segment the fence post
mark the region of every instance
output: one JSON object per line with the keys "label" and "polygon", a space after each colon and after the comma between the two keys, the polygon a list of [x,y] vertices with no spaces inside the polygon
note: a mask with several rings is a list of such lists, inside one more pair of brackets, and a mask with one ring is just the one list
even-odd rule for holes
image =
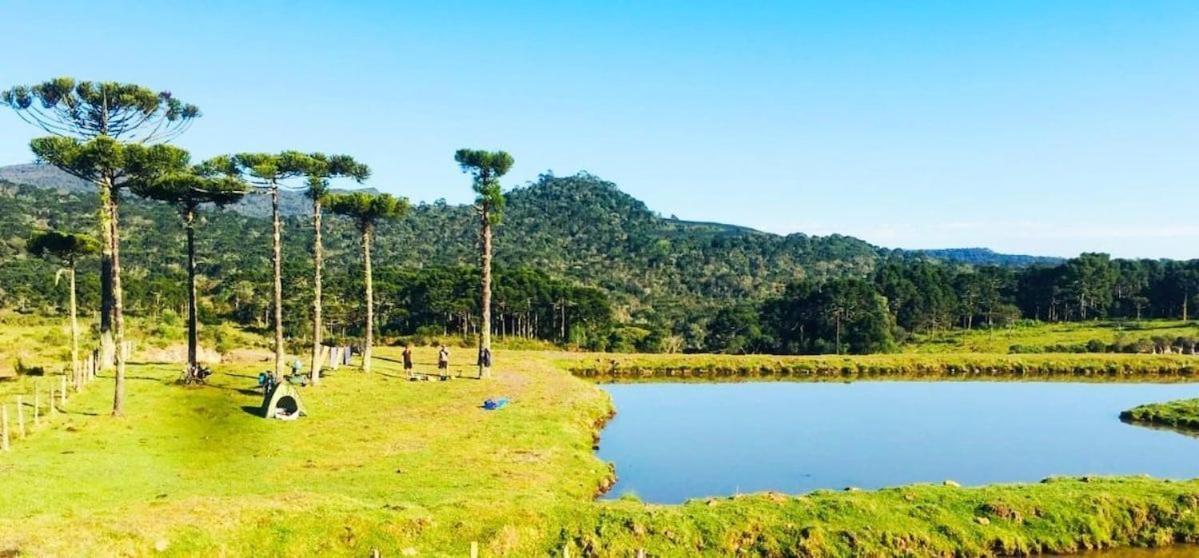
{"label": "fence post", "polygon": [[57,414],[57,409],[54,403],[54,387],[52,381],[49,387],[49,396],[48,405],[50,412],[49,414],[53,416]]}
{"label": "fence post", "polygon": [[64,375],[60,377],[60,404],[65,411],[67,402],[67,379],[64,373]]}
{"label": "fence post", "polygon": [[470,547],[470,558],[478,558],[478,544],[476,541],[472,541]]}
{"label": "fence post", "polygon": [[646,553],[644,549],[639,549],[637,552],[637,558],[646,558]]}
{"label": "fence post", "polygon": [[563,546],[563,558],[570,558],[570,551],[569,542],[568,544]]}
{"label": "fence post", "polygon": [[35,427],[40,426],[40,385],[35,384],[34,397],[34,409],[33,414]]}
{"label": "fence post", "polygon": [[21,438],[23,439],[27,436],[24,419],[23,402],[23,395],[17,395],[17,415],[18,431]]}
{"label": "fence post", "polygon": [[8,423],[8,412],[7,405],[0,405],[0,450],[5,451],[9,451],[10,449]]}

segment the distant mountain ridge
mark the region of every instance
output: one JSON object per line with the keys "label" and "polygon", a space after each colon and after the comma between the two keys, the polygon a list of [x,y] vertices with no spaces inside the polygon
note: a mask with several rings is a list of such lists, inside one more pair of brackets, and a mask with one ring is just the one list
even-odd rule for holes
{"label": "distant mountain ridge", "polygon": [[[1032,265],[1050,265],[1062,262],[1062,258],[998,253],[988,248],[906,249],[889,249],[876,247],[856,238],[840,235],[813,237],[804,234],[778,235],[739,225],[682,220],[674,217],[663,217],[649,210],[644,203],[621,191],[613,184],[583,173],[594,192],[579,200],[569,200],[624,213],[630,224],[642,224],[653,222],[658,235],[667,238],[692,237],[710,242],[717,238],[727,240],[757,238],[769,244],[781,241],[783,247],[816,239],[824,240],[815,244],[842,243],[853,246],[849,251],[859,258],[869,251],[881,256],[924,257],[952,263],[1021,267]],[[0,181],[57,190],[61,192],[87,194],[93,192],[93,185],[51,166],[34,163],[0,167]],[[538,190],[528,186],[514,189],[507,195],[514,203],[531,202],[533,206],[541,205],[541,211],[572,212],[576,209],[557,204],[546,206],[545,199],[532,199],[539,194],[544,198],[549,189],[543,180]],[[229,207],[232,212],[251,217],[265,217],[270,215],[270,199],[264,195],[252,195]],[[302,192],[285,190],[280,195],[281,214],[288,217],[309,215],[310,203]],[[584,231],[572,230],[588,221],[561,224],[576,236]],[[589,223],[594,226],[603,226],[608,217],[602,217]],[[827,262],[832,253],[824,253],[822,260]],[[558,191],[554,196],[572,197]],[[543,228],[534,223],[529,223],[535,229]],[[859,261],[850,266],[859,266],[864,262]],[[603,233],[597,229],[591,233]]]}
{"label": "distant mountain ridge", "polygon": [[[95,188],[88,182],[66,173],[52,166],[34,163],[5,166],[0,167],[0,181],[52,189],[67,193],[91,193]],[[301,191],[282,190],[280,197],[280,211],[285,216],[307,215],[311,213],[311,203]],[[265,217],[270,215],[271,205],[269,197],[265,195],[250,195],[228,208],[233,211],[250,217]],[[367,187],[366,191],[376,191]]]}
{"label": "distant mountain ridge", "polygon": [[970,248],[924,249],[906,250],[907,253],[917,254],[938,260],[976,265],[987,265],[1021,267],[1036,265],[1057,265],[1067,260],[1059,257],[999,253],[985,247],[972,247]]}

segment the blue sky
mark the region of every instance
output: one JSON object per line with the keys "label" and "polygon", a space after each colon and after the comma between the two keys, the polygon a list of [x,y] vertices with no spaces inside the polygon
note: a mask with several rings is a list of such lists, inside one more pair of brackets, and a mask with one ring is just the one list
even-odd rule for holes
{"label": "blue sky", "polygon": [[[43,2],[0,0],[0,84],[28,83],[59,75],[140,82],[199,104],[206,114],[178,143],[200,157],[234,151],[294,149],[349,153],[373,166],[371,186],[419,201],[469,201],[469,184],[451,161],[458,147],[504,148],[517,158],[508,185],[521,185],[547,169],[561,175],[583,170],[605,177],[665,215],[742,224],[773,232],[844,233],[895,248],[986,246],[1003,251],[1058,255],[1100,250],[1124,257],[1199,257],[1199,6],[1197,2],[1022,2],[426,2]],[[31,129],[6,110],[0,113],[0,164],[27,162]]]}

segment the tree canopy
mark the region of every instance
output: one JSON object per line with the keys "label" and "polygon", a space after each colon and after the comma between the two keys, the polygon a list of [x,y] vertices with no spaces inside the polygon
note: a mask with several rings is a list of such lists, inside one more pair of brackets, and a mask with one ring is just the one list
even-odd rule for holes
{"label": "tree canopy", "polygon": [[356,223],[360,230],[368,229],[381,220],[396,220],[406,215],[409,209],[409,204],[406,198],[393,196],[389,194],[375,194],[364,192],[353,192],[333,195],[328,198],[328,204],[331,211],[350,218]]}
{"label": "tree canopy", "polygon": [[32,85],[19,85],[0,93],[0,101],[15,110],[19,117],[55,136],[88,139],[102,136],[143,143],[155,143],[169,141],[185,131],[194,119],[200,116],[200,110],[196,106],[183,102],[167,91],[157,92],[137,84],[112,82],[79,81],[69,77],[61,77]]}
{"label": "tree canopy", "polygon": [[80,257],[94,254],[99,251],[99,243],[95,238],[85,234],[60,232],[55,230],[48,230],[34,233],[27,243],[27,248],[31,255],[43,258],[53,257],[68,262],[73,262]]}
{"label": "tree canopy", "polygon": [[455,159],[462,171],[472,176],[472,186],[477,195],[476,205],[486,210],[490,221],[494,224],[499,222],[502,218],[505,201],[499,179],[508,172],[514,163],[513,157],[504,151],[490,151],[467,149],[459,149],[455,154]]}

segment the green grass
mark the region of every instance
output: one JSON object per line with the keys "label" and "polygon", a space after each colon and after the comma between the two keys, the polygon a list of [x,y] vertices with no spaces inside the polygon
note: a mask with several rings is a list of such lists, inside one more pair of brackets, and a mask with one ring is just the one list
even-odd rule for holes
{"label": "green grass", "polygon": [[1140,322],[1102,321],[1059,323],[1023,323],[1009,327],[989,329],[984,326],[969,330],[954,330],[932,334],[921,334],[903,345],[901,351],[907,353],[1008,353],[1014,345],[1034,351],[1066,346],[1081,347],[1094,340],[1110,345],[1119,341],[1126,344],[1145,339],[1161,336],[1173,338],[1182,337],[1199,337],[1199,325],[1192,321],[1168,320],[1153,320]]}
{"label": "green grass", "polygon": [[[501,351],[491,381],[409,382],[400,377],[398,348],[380,348],[372,376],[347,367],[331,374],[322,386],[303,390],[310,416],[295,422],[266,421],[252,413],[262,398],[250,389],[266,362],[246,361],[220,365],[210,386],[187,388],[173,384],[179,364],[132,364],[126,417],[110,418],[111,380],[103,377],[72,398],[65,409],[0,456],[0,551],[35,556],[129,555],[366,556],[375,548],[385,556],[465,556],[471,541],[479,541],[483,556],[547,556],[569,545],[574,556],[629,556],[643,548],[652,556],[973,556],[1199,542],[1199,481],[1173,482],[1143,478],[1096,478],[971,488],[926,484],[873,491],[761,494],[693,501],[678,505],[650,505],[633,500],[594,501],[595,493],[611,480],[611,470],[591,449],[599,427],[613,409],[606,393],[581,377],[588,370],[637,371],[639,375],[714,378],[769,377],[804,380],[942,374],[955,378],[1051,377],[1074,380],[1192,380],[1189,357],[1178,355],[882,355],[874,357],[732,357],[713,355],[602,355],[541,351]],[[38,377],[0,381],[0,400],[13,415],[12,396],[31,391]],[[19,338],[33,344],[44,322],[0,327],[0,343]],[[484,398],[498,395],[513,398],[505,410],[487,413],[478,407]],[[455,372],[470,376],[469,350],[455,350]],[[418,368],[429,370],[434,360],[433,349],[417,349]]]}
{"label": "green grass", "polygon": [[1183,382],[1199,381],[1199,357],[1187,355],[1083,354],[1024,354],[1014,355],[975,353],[941,354],[895,354],[848,356],[826,355],[810,356],[730,355],[601,355],[574,353],[556,357],[557,364],[581,377],[603,381],[643,381],[680,380],[709,381],[780,380],[801,381],[842,381],[864,379],[1022,380],[1072,381]]}
{"label": "green grass", "polygon": [[1121,413],[1121,419],[1126,421],[1192,431],[1199,431],[1199,399],[1187,399],[1160,403],[1156,403],[1141,405]]}
{"label": "green grass", "polygon": [[[171,554],[226,552],[235,555],[306,554],[368,555],[370,549],[464,549],[471,540],[483,541],[490,552],[525,556],[547,546],[547,523],[590,499],[611,470],[590,451],[595,423],[610,412],[605,394],[542,364],[499,373],[494,381],[407,382],[399,378],[396,363],[382,359],[371,376],[344,368],[332,374],[321,387],[304,391],[310,416],[295,422],[265,421],[244,409],[258,405],[262,397],[248,391],[261,365],[255,363],[223,368],[210,387],[188,388],[172,385],[176,366],[132,366],[127,417],[110,419],[111,383],[101,379],[70,400],[67,413],[15,444],[14,451],[0,458],[0,549],[18,549],[36,555],[148,554],[162,541]],[[478,409],[483,399],[499,393],[514,399],[501,413]],[[431,364],[433,352],[422,349],[418,358]],[[398,357],[396,350],[381,350],[382,358]]]}

